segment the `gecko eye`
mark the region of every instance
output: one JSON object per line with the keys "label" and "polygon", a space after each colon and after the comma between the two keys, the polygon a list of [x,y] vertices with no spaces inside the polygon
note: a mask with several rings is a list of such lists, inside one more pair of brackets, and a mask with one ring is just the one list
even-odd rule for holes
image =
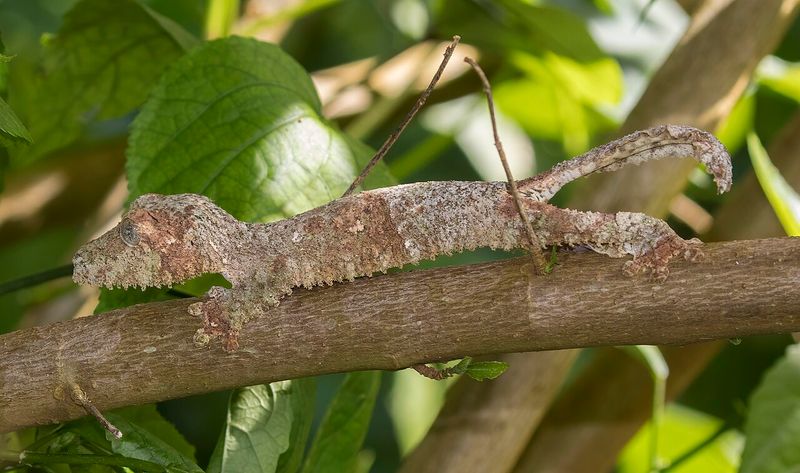
{"label": "gecko eye", "polygon": [[124,243],[129,246],[134,247],[139,243],[140,239],[136,226],[131,220],[127,219],[123,219],[120,225],[120,235]]}

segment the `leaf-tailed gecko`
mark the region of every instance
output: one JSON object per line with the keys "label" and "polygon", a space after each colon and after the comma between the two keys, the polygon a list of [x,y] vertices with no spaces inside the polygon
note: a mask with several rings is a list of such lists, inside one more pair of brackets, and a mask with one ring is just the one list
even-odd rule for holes
{"label": "leaf-tailed gecko", "polygon": [[[484,247],[507,250],[528,246],[526,232],[505,182],[422,182],[367,191],[333,201],[328,204],[287,219],[265,224],[241,223],[204,196],[192,194],[170,195],[145,194],[136,199],[116,227],[83,247],[73,256],[75,282],[98,286],[145,287],[173,285],[207,273],[220,273],[232,284],[232,288],[212,287],[201,301],[190,306],[189,313],[204,318],[194,342],[204,346],[213,338],[222,337],[225,351],[237,350],[239,332],[247,321],[262,315],[298,286],[309,287],[349,280],[447,254]],[[636,132],[561,163],[548,171],[517,183],[522,201],[540,246],[583,245],[612,257],[634,256],[623,268],[628,274],[646,272],[661,280],[668,275],[668,262],[677,255],[693,261],[701,255],[699,239],[682,240],[664,221],[639,213],[620,212],[612,214],[558,208],[546,203],[563,185],[583,175],[615,170],[623,166],[666,157],[691,157],[703,163],[714,179],[719,192],[727,191],[731,184],[731,162],[723,145],[708,133],[690,127],[667,125]]]}

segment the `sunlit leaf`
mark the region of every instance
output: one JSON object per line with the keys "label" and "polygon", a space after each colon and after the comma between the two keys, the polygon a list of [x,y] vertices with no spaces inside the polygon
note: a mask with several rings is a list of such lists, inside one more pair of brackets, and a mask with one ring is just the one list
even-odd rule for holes
{"label": "sunlit leaf", "polygon": [[800,345],[788,346],[786,356],[777,362],[765,375],[761,383],[752,396],[745,426],[746,441],[742,458],[741,473],[777,473],[796,471],[800,465],[800,449],[797,442],[800,437]]}
{"label": "sunlit leaf", "polygon": [[746,143],[747,135],[753,127],[756,109],[756,101],[754,92],[751,90],[741,96],[729,114],[725,118],[714,133],[717,137],[725,146],[732,155],[738,150]]}
{"label": "sunlit leaf", "polygon": [[[205,44],[178,61],[162,78],[141,113],[134,122],[128,155],[129,189],[133,197],[145,192],[177,193],[188,192],[205,194],[238,218],[251,221],[275,220],[318,206],[340,196],[371,154],[367,148],[345,136],[321,117],[319,100],[307,73],[277,46],[249,39],[231,37]],[[382,169],[378,169],[372,181],[381,178]]]}
{"label": "sunlit leaf", "polygon": [[788,236],[800,236],[800,197],[783,178],[777,168],[772,164],[766,151],[755,133],[750,133],[747,138],[748,149],[756,176],[776,215]]}
{"label": "sunlit leaf", "polygon": [[621,70],[616,62],[607,58],[599,59],[592,62],[580,62],[548,52],[538,56],[522,53],[512,54],[512,63],[526,75],[522,78],[505,81],[495,87],[495,97],[499,107],[504,113],[513,118],[533,136],[562,141],[569,154],[576,154],[585,150],[589,145],[593,136],[602,131],[607,131],[615,127],[615,123],[600,111],[603,107],[614,104],[621,98],[622,86]]}
{"label": "sunlit leaf", "polygon": [[358,455],[367,431],[380,384],[381,372],[370,371],[348,373],[334,399],[329,406],[325,416],[317,432],[302,471],[306,473],[342,473],[353,472],[357,465]]}
{"label": "sunlit leaf", "polygon": [[[660,432],[662,440],[660,451],[660,466],[665,467],[670,466],[672,462],[680,461],[669,469],[670,473],[697,473],[701,472],[736,473],[743,440],[742,435],[732,429],[727,429],[721,420],[700,412],[678,405],[672,405],[667,408]],[[642,427],[621,453],[616,471],[620,473],[638,473],[651,471],[651,427],[648,423]]]}
{"label": "sunlit leaf", "polygon": [[787,63],[774,57],[766,59],[758,71],[757,78],[757,84],[800,103],[800,63]]}

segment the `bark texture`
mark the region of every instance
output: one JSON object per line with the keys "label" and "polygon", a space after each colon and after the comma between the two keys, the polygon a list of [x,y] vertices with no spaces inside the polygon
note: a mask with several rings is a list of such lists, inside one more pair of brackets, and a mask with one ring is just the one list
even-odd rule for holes
{"label": "bark texture", "polygon": [[229,388],[334,372],[371,369],[397,369],[420,363],[462,356],[620,344],[675,344],[764,333],[800,331],[800,315],[796,311],[800,290],[800,238],[717,243],[704,248],[707,258],[701,263],[677,262],[669,279],[662,283],[623,275],[620,261],[591,253],[563,254],[558,270],[547,277],[533,277],[528,257],[484,264],[395,274],[299,292],[242,330],[242,347],[235,353],[225,353],[221,347],[198,348],[190,342],[198,321],[185,312],[196,299],[144,304],[104,314],[10,333],[0,337],[0,432],[82,416],[84,411],[70,400],[68,388],[76,383],[100,410],[145,403]]}

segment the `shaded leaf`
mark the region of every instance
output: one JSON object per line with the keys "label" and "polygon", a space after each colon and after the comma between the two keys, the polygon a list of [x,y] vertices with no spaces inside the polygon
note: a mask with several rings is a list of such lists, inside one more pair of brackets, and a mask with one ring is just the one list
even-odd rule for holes
{"label": "shaded leaf", "polygon": [[353,472],[357,465],[358,455],[366,435],[380,384],[381,372],[370,371],[348,373],[328,409],[315,437],[303,468],[303,473],[346,472]]}
{"label": "shaded leaf", "polygon": [[797,440],[800,436],[800,345],[788,346],[786,356],[777,362],[765,375],[759,387],[754,391],[744,429],[746,435],[746,439],[740,473],[773,473],[795,471],[800,467],[800,451],[797,447]]}
{"label": "shaded leaf", "polygon": [[800,236],[800,197],[781,175],[779,170],[772,164],[767,153],[756,134],[751,132],[747,138],[748,149],[753,167],[759,182],[778,219],[789,236]]}
{"label": "shaded leaf", "polygon": [[186,35],[181,35],[180,41],[173,36],[174,30],[167,30],[149,11],[134,0],[83,0],[75,5],[65,16],[62,28],[45,46],[45,75],[41,82],[29,80],[14,83],[32,89],[19,95],[27,98],[17,106],[17,94],[12,90],[12,103],[28,124],[34,140],[34,146],[15,150],[13,157],[17,164],[24,164],[68,144],[80,136],[86,124],[95,119],[108,119],[124,116],[142,103],[150,89],[165,68],[184,52],[182,42]]}
{"label": "shaded leaf", "polygon": [[0,146],[8,147],[13,144],[24,143],[31,143],[32,139],[28,131],[7,103],[0,97]]}
{"label": "shaded leaf", "polygon": [[148,461],[164,466],[168,471],[181,472],[202,473],[202,469],[197,466],[193,460],[166,442],[162,438],[138,424],[127,419],[125,415],[110,412],[106,414],[109,421],[123,432],[123,437],[119,439],[114,438],[110,433],[106,433],[106,439],[111,442],[112,452],[130,458]]}
{"label": "shaded leaf", "polygon": [[233,471],[240,472],[295,472],[299,464],[309,432],[313,416],[315,385],[314,380],[309,378],[247,387],[235,390],[231,396],[226,424],[209,463],[208,473]]}

